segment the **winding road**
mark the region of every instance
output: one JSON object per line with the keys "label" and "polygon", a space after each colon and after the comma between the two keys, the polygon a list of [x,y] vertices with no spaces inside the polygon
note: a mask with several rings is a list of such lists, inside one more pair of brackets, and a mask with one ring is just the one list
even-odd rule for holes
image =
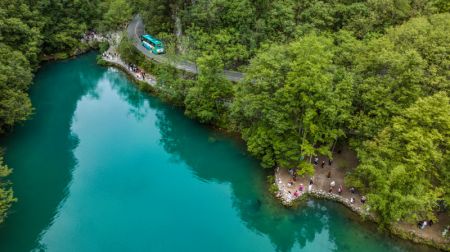
{"label": "winding road", "polygon": [[[159,63],[169,64],[178,69],[188,72],[192,73],[197,74],[198,72],[197,66],[193,63],[188,61],[172,61],[167,58],[164,54],[160,55],[156,55],[151,52],[142,46],[140,42],[139,36],[144,34],[144,26],[142,18],[137,14],[129,24],[127,28],[127,32],[129,37],[133,42],[136,48],[141,52],[147,57]],[[233,82],[239,82],[244,77],[243,73],[229,70],[224,70],[224,74],[225,78]]]}

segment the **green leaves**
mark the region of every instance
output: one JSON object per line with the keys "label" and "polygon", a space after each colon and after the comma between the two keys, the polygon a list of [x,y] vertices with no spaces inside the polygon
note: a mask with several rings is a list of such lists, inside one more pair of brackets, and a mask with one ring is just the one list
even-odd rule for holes
{"label": "green leaves", "polygon": [[[313,171],[303,161],[306,156],[321,154],[329,154],[332,143],[339,137],[344,136],[343,123],[349,118],[351,102],[351,78],[343,71],[337,71],[338,67],[334,65],[332,61],[335,49],[331,40],[325,37],[311,34],[285,46],[273,46],[261,52],[251,63],[246,74],[246,80],[236,90],[236,97],[231,108],[233,119],[247,142],[249,150],[253,155],[262,158],[262,166],[267,167],[280,166],[285,168],[300,167],[305,174]],[[335,92],[344,90],[349,93]]]}
{"label": "green leaves", "polygon": [[350,181],[368,193],[370,201],[384,221],[389,222],[404,219],[412,221],[428,218],[435,218],[434,213],[439,199],[443,199],[448,201],[450,192],[449,188],[450,172],[450,99],[443,91],[432,96],[420,99],[400,115],[393,118],[392,123],[380,132],[375,139],[365,142],[363,147],[358,153],[361,163],[350,177]]}
{"label": "green leaves", "polygon": [[220,125],[225,122],[225,118],[226,104],[232,95],[231,84],[223,75],[223,64],[218,53],[214,50],[209,53],[205,53],[197,61],[197,65],[199,72],[197,79],[192,87],[188,89],[184,103],[186,108],[185,113],[189,116],[197,118],[204,123],[216,122]]}
{"label": "green leaves", "polygon": [[132,10],[130,6],[127,1],[123,0],[112,0],[103,2],[103,7],[105,10],[102,20],[100,22],[99,28],[103,31],[115,30],[124,27],[125,23],[130,20],[132,15]]}
{"label": "green leaves", "polygon": [[0,223],[2,223],[6,217],[9,209],[14,202],[18,200],[14,197],[13,192],[8,181],[5,181],[5,177],[6,177],[13,171],[7,167],[7,166],[3,164],[3,158],[0,154]]}
{"label": "green leaves", "polygon": [[16,51],[2,43],[0,43],[0,133],[3,133],[7,129],[13,126],[15,123],[23,121],[30,115],[32,110],[31,103],[26,92],[31,81],[32,77],[31,69],[27,60],[20,51]]}
{"label": "green leaves", "polygon": [[[420,97],[431,95],[440,91],[450,92],[450,83],[447,77],[450,73],[448,69],[450,62],[449,36],[450,18],[449,14],[440,14],[425,18],[419,18],[413,19],[401,26],[389,29],[386,35],[379,38],[370,39],[355,49],[347,48],[344,40],[343,45],[347,54],[353,55],[352,63],[348,64],[345,58],[341,61],[352,69],[355,80],[355,88],[358,99],[354,100],[355,113],[352,122],[355,135],[360,142],[374,137],[381,129],[387,125],[392,117],[400,114],[409,106]],[[342,39],[350,40],[342,35]]]}

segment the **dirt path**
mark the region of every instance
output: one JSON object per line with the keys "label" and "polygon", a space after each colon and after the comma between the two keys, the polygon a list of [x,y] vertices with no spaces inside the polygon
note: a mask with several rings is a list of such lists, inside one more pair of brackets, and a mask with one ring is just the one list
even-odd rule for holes
{"label": "dirt path", "polygon": [[[355,153],[345,148],[339,153],[335,153],[332,164],[330,166],[328,158],[319,156],[318,165],[315,165],[315,173],[313,177],[308,176],[302,177],[297,177],[295,182],[287,169],[277,169],[275,172],[275,181],[279,190],[277,195],[285,205],[291,205],[293,201],[308,192],[308,186],[311,178],[313,183],[310,193],[314,194],[320,197],[328,198],[342,203],[350,208],[354,211],[360,214],[369,214],[370,208],[367,204],[361,203],[361,195],[357,192],[351,193],[349,188],[344,185],[344,177],[347,171],[356,167],[358,162]],[[432,241],[445,247],[450,249],[450,241],[441,235],[446,226],[450,225],[450,218],[446,215],[442,214],[438,216],[439,222],[427,227],[424,229],[419,229],[416,225],[401,222],[396,224],[394,228],[403,233],[407,233],[413,236],[415,241],[424,240]],[[333,180],[336,183],[331,192],[329,194],[330,184]],[[342,186],[342,191],[339,195],[338,190],[339,186]],[[303,184],[304,189],[301,193],[299,187]],[[350,203],[351,196],[355,199],[354,203]],[[322,169],[322,161],[326,162]],[[328,178],[329,172],[331,176]]]}

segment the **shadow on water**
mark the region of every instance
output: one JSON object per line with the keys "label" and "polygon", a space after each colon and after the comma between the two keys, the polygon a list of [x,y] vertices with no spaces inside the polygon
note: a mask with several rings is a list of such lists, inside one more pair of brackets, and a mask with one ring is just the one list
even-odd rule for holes
{"label": "shadow on water", "polygon": [[[0,146],[7,146],[6,153],[6,163],[15,170],[9,178],[14,182],[13,187],[18,201],[13,207],[10,215],[0,229],[0,251],[29,251],[35,247],[40,233],[48,227],[52,221],[60,203],[64,199],[68,185],[71,179],[71,172],[77,164],[72,152],[79,142],[77,136],[71,134],[70,130],[72,119],[78,100],[87,94],[95,98],[94,85],[99,76],[105,71],[95,66],[95,54],[91,53],[81,57],[76,61],[70,60],[61,62],[57,64],[44,64],[35,78],[35,84],[31,87],[30,94],[35,109],[33,117],[25,124],[16,128],[13,135],[4,137]],[[92,71],[86,72],[86,64],[91,66]],[[53,85],[40,85],[49,82]],[[39,95],[35,91],[39,89]]]}

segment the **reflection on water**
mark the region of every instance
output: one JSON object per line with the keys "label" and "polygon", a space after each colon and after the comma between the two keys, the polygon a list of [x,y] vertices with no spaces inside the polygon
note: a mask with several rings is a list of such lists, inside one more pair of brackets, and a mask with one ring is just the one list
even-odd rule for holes
{"label": "reflection on water", "polygon": [[374,228],[365,228],[349,218],[349,213],[337,204],[320,201],[308,201],[299,209],[285,209],[267,193],[264,173],[256,161],[247,155],[241,143],[226,137],[186,118],[180,110],[141,93],[120,73],[112,69],[101,68],[95,65],[95,54],[90,54],[74,60],[54,63],[44,66],[36,78],[36,83],[31,92],[36,111],[34,118],[18,129],[2,143],[7,147],[7,161],[15,170],[12,180],[19,202],[14,206],[13,213],[0,230],[0,251],[221,251],[411,251],[425,248],[390,239],[375,232]]}

